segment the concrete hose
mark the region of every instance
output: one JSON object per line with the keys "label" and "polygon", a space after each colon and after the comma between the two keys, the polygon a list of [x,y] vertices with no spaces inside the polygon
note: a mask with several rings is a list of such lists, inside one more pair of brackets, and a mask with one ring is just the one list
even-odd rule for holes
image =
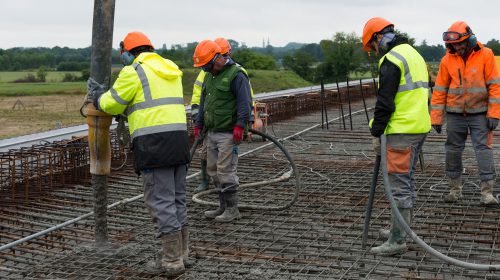
{"label": "concrete hose", "polygon": [[[253,129],[249,129],[249,131],[262,137],[274,143],[285,155],[289,162],[290,170],[281,175],[280,177],[268,180],[240,185],[240,189],[242,189],[274,183],[288,180],[293,175],[295,175],[295,187],[292,199],[284,205],[274,206],[266,205],[238,204],[239,209],[261,210],[282,210],[290,208],[298,199],[300,188],[300,177],[298,169],[290,154],[280,142],[269,135]],[[219,203],[202,200],[201,197],[208,194],[217,193],[216,189],[210,189],[193,195],[192,200],[197,203],[209,206],[218,206]],[[191,150],[191,159],[198,144],[203,137],[199,137],[195,142]]]}
{"label": "concrete hose", "polygon": [[[405,231],[413,240],[416,243],[427,252],[437,258],[447,263],[458,266],[464,268],[473,270],[488,271],[500,271],[500,265],[493,265],[479,264],[462,261],[448,256],[436,250],[419,238],[417,234],[411,230],[410,226],[406,223],[401,214],[398,208],[395,200],[392,194],[391,189],[387,168],[387,154],[383,151],[381,154],[381,162],[385,192],[388,199],[391,207],[398,221]],[[387,143],[386,135],[385,134],[381,136],[381,150],[386,151],[386,147]]]}

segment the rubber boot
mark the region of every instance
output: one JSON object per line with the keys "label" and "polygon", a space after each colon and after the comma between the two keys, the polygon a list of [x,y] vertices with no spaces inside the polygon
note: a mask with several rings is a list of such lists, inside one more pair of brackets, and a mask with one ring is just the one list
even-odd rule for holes
{"label": "rubber boot", "polygon": [[490,180],[488,181],[482,181],[480,185],[481,189],[481,195],[480,204],[482,205],[489,206],[493,206],[498,205],[498,201],[493,195],[493,189],[495,182],[494,180]]}
{"label": "rubber boot", "polygon": [[226,202],[225,202],[223,194],[220,192],[219,193],[219,207],[215,210],[205,211],[204,215],[208,218],[213,219],[218,216],[225,212],[226,206]]}
{"label": "rubber boot", "polygon": [[[397,219],[393,213],[391,216],[391,228],[388,240],[380,246],[376,247],[370,249],[370,252],[379,255],[385,256],[389,256],[406,253],[407,248],[405,240],[406,238],[406,233],[402,227],[397,220]],[[409,208],[399,208],[399,212],[400,211],[406,223],[410,224],[411,217],[411,212]]]}
{"label": "rubber boot", "polygon": [[[388,229],[380,229],[379,232],[379,237],[386,239],[388,239],[390,235],[390,228]],[[413,221],[413,208],[411,208],[410,213],[410,223],[414,222]],[[392,217],[391,220],[392,221]],[[392,222],[390,223],[392,224]],[[392,225],[390,226],[392,227]]]}
{"label": "rubber boot", "polygon": [[224,212],[220,215],[214,218],[218,222],[230,222],[236,219],[242,218],[241,217],[241,216],[238,209],[238,199],[237,194],[236,192],[234,192],[229,193],[223,193],[225,202],[226,202],[226,208]]}
{"label": "rubber boot", "polygon": [[444,201],[448,203],[452,203],[456,202],[460,199],[462,198],[462,186],[461,177],[459,177],[454,179],[450,178],[449,179],[449,186],[450,190],[449,194],[445,195],[444,200]]}
{"label": "rubber boot", "polygon": [[167,234],[163,234],[161,237],[162,241],[163,253],[155,255],[155,260],[149,261],[146,265],[146,272],[153,274],[160,274],[168,276],[175,276],[184,273],[185,269],[183,262],[182,253],[182,239],[181,230],[176,232]]}
{"label": "rubber boot", "polygon": [[187,226],[185,226],[181,229],[182,243],[182,255],[183,261],[185,268],[189,268],[193,266],[194,262],[193,260],[189,258],[189,231]]}
{"label": "rubber boot", "polygon": [[194,192],[196,193],[207,190],[209,186],[209,177],[207,171],[207,160],[201,160],[201,173],[200,177],[201,181],[197,188],[195,188]]}

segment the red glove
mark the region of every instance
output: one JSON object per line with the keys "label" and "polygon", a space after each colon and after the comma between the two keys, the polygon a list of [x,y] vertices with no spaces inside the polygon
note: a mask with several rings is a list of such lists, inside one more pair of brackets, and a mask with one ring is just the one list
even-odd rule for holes
{"label": "red glove", "polygon": [[200,128],[196,126],[194,128],[194,135],[195,139],[198,138],[199,138],[200,134]]}
{"label": "red glove", "polygon": [[235,144],[239,144],[242,141],[243,137],[244,128],[241,127],[237,125],[233,128],[233,140]]}

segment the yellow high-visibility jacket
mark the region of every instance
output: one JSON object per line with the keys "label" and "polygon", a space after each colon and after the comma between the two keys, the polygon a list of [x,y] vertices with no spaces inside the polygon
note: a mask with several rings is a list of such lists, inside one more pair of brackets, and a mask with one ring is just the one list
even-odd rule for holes
{"label": "yellow high-visibility jacket", "polygon": [[112,115],[118,115],[124,113],[128,119],[130,133],[132,137],[132,147],[134,155],[134,164],[136,171],[150,168],[174,166],[189,163],[189,155],[186,114],[183,103],[183,94],[181,78],[182,74],[177,65],[171,61],[151,52],[145,52],[136,57],[133,64],[122,69],[118,78],[110,90],[106,92],[99,98],[98,105],[100,110]]}

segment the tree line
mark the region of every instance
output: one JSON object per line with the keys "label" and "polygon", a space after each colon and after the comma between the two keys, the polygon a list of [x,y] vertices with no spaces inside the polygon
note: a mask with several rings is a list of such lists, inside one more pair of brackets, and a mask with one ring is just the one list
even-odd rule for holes
{"label": "tree line", "polygon": [[[310,44],[290,43],[283,47],[275,47],[269,44],[259,47],[248,47],[234,40],[229,40],[233,48],[233,58],[247,69],[255,69],[272,70],[285,69],[293,71],[306,80],[311,82],[345,80],[351,73],[358,73],[358,76],[370,76],[376,73],[377,58],[366,54],[361,48],[361,39],[354,33],[337,32],[331,39],[326,39],[319,42]],[[15,71],[39,69],[66,71],[82,71],[82,76],[88,76],[91,56],[91,47],[74,49],[66,47],[40,48],[19,48],[0,49],[0,71]],[[157,49],[156,52],[178,64],[180,68],[192,68],[192,58],[197,42],[193,42],[185,45],[176,44],[168,48]],[[404,33],[399,33],[409,38],[409,42],[417,49],[427,62],[437,64],[444,55],[446,50],[443,45],[428,45],[425,40],[419,45],[415,45],[415,40]],[[500,55],[500,41],[493,39],[484,44],[492,49],[495,55]],[[120,65],[119,50],[113,48],[112,55],[112,64]],[[67,77],[69,81],[73,77]]]}

